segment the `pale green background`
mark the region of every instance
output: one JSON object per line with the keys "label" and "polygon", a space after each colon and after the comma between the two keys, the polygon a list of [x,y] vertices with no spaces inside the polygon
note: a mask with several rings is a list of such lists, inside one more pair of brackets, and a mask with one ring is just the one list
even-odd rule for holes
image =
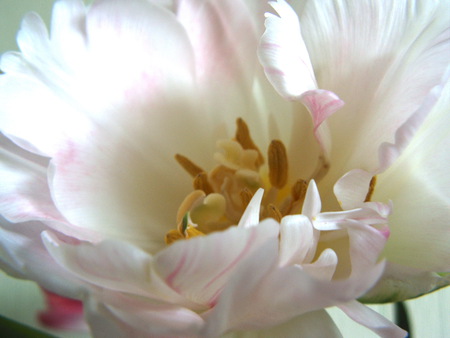
{"label": "pale green background", "polygon": [[[407,307],[410,312],[415,338],[439,338],[450,337],[450,287],[427,296],[407,302]],[[0,272],[0,314],[33,326],[37,326],[35,319],[35,312],[44,308],[43,299],[35,283],[13,279]],[[20,24],[21,17],[28,11],[37,11],[48,23],[50,17],[52,0],[0,0],[0,53],[9,50],[16,50],[15,37]],[[331,312],[343,333],[344,337],[377,337],[369,331],[355,324],[339,311],[332,308]],[[386,305],[384,306],[374,306],[373,308],[392,319],[392,306]],[[59,337],[84,337],[84,334],[51,332]]]}

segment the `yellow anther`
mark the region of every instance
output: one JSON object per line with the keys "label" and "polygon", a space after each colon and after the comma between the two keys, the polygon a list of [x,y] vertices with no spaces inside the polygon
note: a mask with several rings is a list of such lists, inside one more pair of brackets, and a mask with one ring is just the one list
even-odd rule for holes
{"label": "yellow anther", "polygon": [[286,151],[285,147],[281,141],[277,140],[273,140],[270,145],[268,151],[269,177],[270,182],[272,186],[279,189],[283,188],[287,181],[288,175],[288,163]]}
{"label": "yellow anther", "polygon": [[199,190],[203,191],[207,195],[208,195],[214,192],[208,180],[208,176],[206,172],[202,172],[195,176],[193,183],[193,186],[195,190]]}
{"label": "yellow anther", "polygon": [[371,180],[369,185],[369,189],[368,191],[364,202],[370,202],[375,189],[377,179],[376,176],[373,176]]}
{"label": "yellow anther", "polygon": [[242,118],[238,118],[236,122],[237,126],[237,128],[235,136],[236,141],[241,145],[243,149],[252,149],[257,151],[258,155],[257,161],[256,163],[257,167],[259,167],[264,163],[264,159],[259,149],[252,140],[248,126]]}
{"label": "yellow anther", "polygon": [[180,165],[193,177],[195,177],[199,174],[205,171],[186,157],[182,155],[176,153],[175,158]]}

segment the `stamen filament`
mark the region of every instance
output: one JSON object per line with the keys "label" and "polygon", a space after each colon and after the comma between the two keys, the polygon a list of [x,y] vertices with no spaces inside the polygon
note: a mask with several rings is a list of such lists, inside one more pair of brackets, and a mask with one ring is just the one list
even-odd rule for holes
{"label": "stamen filament", "polygon": [[176,153],[175,158],[180,165],[194,178],[195,177],[199,174],[205,171],[186,157],[182,155]]}
{"label": "stamen filament", "polygon": [[210,184],[208,180],[208,176],[206,172],[202,172],[195,176],[195,177],[193,181],[193,186],[195,190],[199,190],[203,191],[206,195],[208,195],[214,192],[214,191]]}
{"label": "stamen filament", "polygon": [[260,167],[264,162],[264,158],[259,149],[253,141],[251,137],[249,129],[247,125],[242,118],[238,118],[236,122],[237,126],[237,128],[235,136],[236,141],[241,145],[243,149],[252,149],[257,151],[258,155],[258,157],[256,163],[257,167]]}

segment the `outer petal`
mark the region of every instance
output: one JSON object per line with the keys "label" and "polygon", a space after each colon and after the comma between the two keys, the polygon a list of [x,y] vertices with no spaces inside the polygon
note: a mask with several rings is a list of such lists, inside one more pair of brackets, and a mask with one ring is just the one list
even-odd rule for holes
{"label": "outer petal", "polygon": [[255,52],[258,36],[256,22],[262,13],[250,11],[245,1],[237,0],[183,0],[176,3],[175,12],[179,20],[185,28],[194,51],[195,56],[196,76],[200,83],[207,86],[218,85],[223,88],[224,84],[231,85],[234,81],[249,85],[255,71]]}
{"label": "outer petal", "polygon": [[[16,137],[22,146],[30,142],[29,149],[43,154],[52,155],[65,146],[67,139],[83,140],[93,129],[90,119],[100,120],[111,127],[121,122],[111,118],[116,107],[126,103],[134,105],[157,98],[169,88],[173,90],[191,82],[193,69],[191,48],[183,29],[172,14],[143,0],[121,1],[96,1],[86,15],[79,1],[62,1],[55,7],[53,21],[55,31],[50,39],[41,20],[35,15],[26,16],[19,38],[19,44],[23,50],[23,55],[9,54],[3,57],[2,66],[6,74],[1,77],[0,83],[2,96],[0,108],[2,127],[5,133]],[[68,41],[75,43],[76,57],[65,48]],[[26,124],[16,123],[23,118],[34,122]],[[25,95],[30,100],[21,100]],[[39,106],[39,114],[34,113]],[[172,38],[166,39],[168,33]],[[59,25],[63,20],[67,23]],[[129,108],[128,113],[134,109]]]}
{"label": "outer petal", "polygon": [[395,132],[423,102],[425,97],[433,87],[439,83],[448,63],[449,37],[448,21],[449,9],[445,2],[437,1],[351,1],[308,1],[299,14],[302,25],[303,34],[315,71],[319,87],[335,92],[347,105],[328,120],[333,144],[330,173],[323,184],[330,186],[344,173],[355,167],[370,171],[378,167],[376,155],[380,144],[393,139]]}
{"label": "outer petal", "polygon": [[235,332],[225,335],[224,338],[267,338],[276,337],[291,338],[300,337],[305,338],[328,337],[334,337],[338,338],[342,336],[335,324],[326,311],[322,310],[317,311],[313,311],[292,319],[280,325],[271,328],[258,331],[253,331]]}
{"label": "outer petal", "polygon": [[[165,337],[169,336],[184,337],[196,337],[198,332],[203,324],[202,318],[195,312],[176,304],[154,303],[142,298],[138,298],[124,294],[110,293],[107,291],[88,301],[88,309],[89,317],[101,315],[104,316],[103,321],[113,320],[120,331],[124,332],[125,336],[148,336]],[[98,325],[94,324],[94,334],[103,336],[103,330],[102,326],[99,322]],[[107,327],[113,325],[106,323]]]}
{"label": "outer petal", "polygon": [[[107,241],[94,245],[87,243],[80,243],[76,245],[65,243],[57,238],[54,234],[48,233],[43,234],[44,243],[47,249],[56,262],[70,271],[79,278],[95,286],[114,291],[134,294],[146,297],[150,299],[158,299],[167,301],[183,303],[184,299],[171,290],[151,268],[152,260],[151,256],[139,249],[125,242],[117,242]],[[124,280],[123,276],[128,276]]]}
{"label": "outer petal", "polygon": [[450,271],[450,233],[449,229],[450,209],[450,176],[447,169],[447,163],[450,163],[450,139],[447,126],[450,122],[450,116],[448,112],[448,105],[450,101],[450,85],[447,83],[443,96],[414,138],[412,142],[395,164],[384,173],[379,175],[373,198],[381,201],[389,199],[393,201],[394,211],[390,218],[391,237],[386,246],[385,257],[392,262],[429,271]]}
{"label": "outer petal", "polygon": [[13,225],[14,232],[3,228],[9,226],[5,220],[1,220],[2,224],[2,228],[0,228],[0,264],[1,268],[14,277],[30,279],[36,281],[40,286],[66,297],[80,299],[86,291],[86,284],[67,272],[57,264],[49,254],[41,242],[39,234],[45,229],[41,224],[28,222],[26,223]]}
{"label": "outer petal", "polygon": [[0,155],[2,159],[0,166],[1,179],[0,184],[0,213],[11,222],[42,221],[52,228],[65,234],[73,236],[79,239],[88,238],[93,241],[100,237],[96,234],[68,223],[56,208],[51,198],[48,186],[47,171],[48,159],[29,153],[16,146],[0,134]]}
{"label": "outer petal", "polygon": [[382,303],[403,301],[408,299],[418,297],[446,286],[450,285],[450,274],[443,274],[442,276],[436,273],[407,267],[392,263],[387,263],[383,276],[371,290],[363,296],[360,300],[369,303]]}

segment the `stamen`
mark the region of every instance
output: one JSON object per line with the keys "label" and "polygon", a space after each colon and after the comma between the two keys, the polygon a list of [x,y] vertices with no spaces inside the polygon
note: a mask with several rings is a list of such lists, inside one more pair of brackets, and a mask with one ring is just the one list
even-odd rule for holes
{"label": "stamen", "polygon": [[369,189],[364,202],[370,202],[371,200],[372,195],[373,195],[376,184],[377,179],[376,176],[373,176],[371,180],[369,185]]}
{"label": "stamen", "polygon": [[180,165],[193,177],[195,177],[199,174],[203,172],[204,172],[204,170],[195,164],[185,156],[176,153],[175,158]]}
{"label": "stamen", "polygon": [[257,161],[256,163],[257,167],[260,167],[264,162],[264,158],[259,149],[253,141],[250,135],[249,129],[247,125],[243,119],[242,118],[238,118],[236,122],[237,126],[237,128],[235,136],[236,141],[241,145],[243,149],[252,149],[257,151],[258,155]]}
{"label": "stamen", "polygon": [[253,193],[247,188],[245,188],[240,191],[240,195],[243,207],[246,208],[250,202],[253,196]]}
{"label": "stamen", "polygon": [[279,210],[274,204],[271,203],[267,205],[267,209],[268,215],[266,215],[270,218],[274,218],[277,222],[280,222],[283,216]]}
{"label": "stamen", "polygon": [[298,179],[292,187],[291,191],[291,195],[292,195],[294,201],[300,201],[304,199],[306,195],[308,183],[304,180],[302,179]]}
{"label": "stamen", "polygon": [[194,189],[203,191],[206,195],[208,195],[214,192],[214,191],[209,182],[207,173],[203,172],[201,172],[194,178],[193,185]]}
{"label": "stamen", "polygon": [[270,145],[268,151],[269,177],[271,185],[279,189],[283,188],[287,181],[288,175],[288,164],[286,151],[285,147],[281,141],[277,140],[273,140]]}

